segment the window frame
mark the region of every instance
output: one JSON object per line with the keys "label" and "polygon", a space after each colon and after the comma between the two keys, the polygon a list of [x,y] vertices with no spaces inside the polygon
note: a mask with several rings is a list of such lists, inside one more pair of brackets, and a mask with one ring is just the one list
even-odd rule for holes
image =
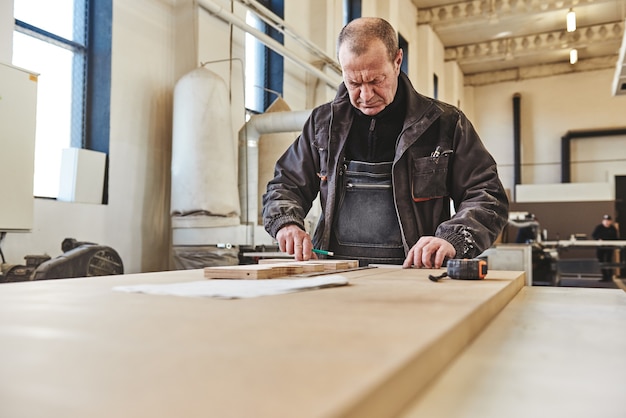
{"label": "window frame", "polygon": [[[254,80],[262,80],[263,86],[253,86],[256,88],[248,94],[254,95],[251,106],[255,108],[245,108],[251,114],[256,114],[264,112],[276,99],[276,97],[282,97],[284,88],[284,57],[257,40],[254,54],[249,54],[254,56],[259,62],[252,67],[256,70]],[[281,19],[284,18],[284,0],[259,0],[259,3]],[[284,45],[284,34],[262,21],[262,19],[258,19],[259,25],[259,30],[278,42]],[[262,92],[257,91],[258,87]]]}
{"label": "window frame", "polygon": [[344,21],[344,25],[350,22],[355,19],[362,17],[362,0],[344,0],[343,7]]}
{"label": "window frame", "polygon": [[[264,45],[264,85],[265,89],[263,93],[263,106],[265,111],[273,103],[277,95],[283,96],[284,74],[284,60],[283,56]],[[284,18],[284,0],[260,0],[262,4],[276,15],[282,19]],[[276,29],[264,24],[264,32],[273,39],[284,46],[284,35]]]}
{"label": "window frame", "polygon": [[80,112],[76,111],[77,106],[72,106],[72,118],[78,117],[82,119],[80,124],[73,124],[70,142],[70,146],[106,153],[106,157],[102,203],[108,204],[108,180],[110,129],[111,65],[112,45],[112,0],[85,0],[85,30],[86,34],[84,44],[70,40],[18,19],[14,19],[14,30],[23,34],[82,55],[83,59],[82,70],[80,74],[73,73],[73,78],[82,77],[83,86],[72,98],[73,102],[78,100],[82,102],[79,106]]}

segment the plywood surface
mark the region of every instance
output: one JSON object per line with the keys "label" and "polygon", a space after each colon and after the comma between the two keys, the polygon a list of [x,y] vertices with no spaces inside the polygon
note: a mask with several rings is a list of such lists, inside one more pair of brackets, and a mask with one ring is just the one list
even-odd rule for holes
{"label": "plywood surface", "polygon": [[402,418],[441,418],[490,417],[524,418],[530,417],[577,418],[597,417],[618,418],[625,417],[624,392],[626,384],[626,293],[618,289],[599,289],[531,287],[522,289],[518,295],[463,354],[402,414]]}
{"label": "plywood surface", "polygon": [[244,300],[224,300],[120,293],[112,291],[113,286],[205,280],[201,270],[3,284],[0,294],[0,400],[1,416],[14,417],[175,417],[342,417],[377,418],[392,416],[473,339],[523,285],[523,273],[490,271],[485,281],[443,280],[435,284],[426,278],[433,270],[371,269],[345,273],[351,284],[344,287]]}

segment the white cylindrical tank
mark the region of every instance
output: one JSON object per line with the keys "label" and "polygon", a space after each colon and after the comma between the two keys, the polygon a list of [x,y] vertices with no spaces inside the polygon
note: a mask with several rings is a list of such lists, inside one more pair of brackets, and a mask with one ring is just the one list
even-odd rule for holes
{"label": "white cylindrical tank", "polygon": [[175,85],[173,104],[173,134],[171,176],[171,214],[181,216],[192,214],[200,214],[220,216],[240,216],[240,207],[237,180],[237,166],[236,145],[232,128],[228,87],[223,79],[208,69],[200,67],[183,76]]}

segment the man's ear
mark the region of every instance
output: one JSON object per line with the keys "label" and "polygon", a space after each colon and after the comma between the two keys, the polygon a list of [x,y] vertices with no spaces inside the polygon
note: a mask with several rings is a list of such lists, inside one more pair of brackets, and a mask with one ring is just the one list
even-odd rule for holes
{"label": "man's ear", "polygon": [[403,50],[400,48],[399,48],[395,58],[394,62],[397,66],[396,71],[397,72],[399,73],[401,66],[401,65],[403,58]]}

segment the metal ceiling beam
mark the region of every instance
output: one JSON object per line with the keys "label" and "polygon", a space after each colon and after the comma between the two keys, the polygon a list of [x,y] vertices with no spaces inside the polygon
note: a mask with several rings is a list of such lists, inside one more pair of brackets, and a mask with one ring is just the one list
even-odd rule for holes
{"label": "metal ceiling beam", "polygon": [[[625,30],[624,15],[624,3],[621,16],[614,16],[615,21],[580,27],[574,33],[569,33],[564,29],[503,38],[487,39],[467,44],[444,44],[445,61],[456,61],[465,72],[465,84],[480,85],[489,80],[530,78],[568,72],[609,68],[608,62],[615,64]],[[506,22],[511,22],[538,17],[544,13],[552,15],[556,12],[565,12],[571,7],[585,7],[595,5],[614,3],[615,0],[564,1],[558,0],[470,0],[425,8],[419,8],[420,0],[412,0],[418,9],[418,25],[430,25],[436,33],[448,33],[460,31],[475,31],[477,26],[498,24],[503,28],[507,27]],[[555,62],[555,51],[573,49],[591,51],[583,55],[576,66],[572,66],[568,63]],[[487,64],[501,62],[496,66],[503,69],[484,72],[475,72],[482,63]],[[606,56],[599,56],[597,52],[592,52],[595,46],[600,46],[602,51],[606,51]]]}
{"label": "metal ceiling beam", "polygon": [[[418,8],[418,24],[429,24],[435,27],[442,27],[448,25],[457,25],[467,23],[474,23],[481,20],[495,20],[500,18],[523,17],[535,15],[539,13],[552,11],[567,10],[572,7],[572,3],[559,0],[471,0],[427,8],[421,8],[414,2]],[[593,0],[594,4],[610,2],[615,0]]]}
{"label": "metal ceiling beam", "polygon": [[454,46],[445,48],[445,61],[456,60],[460,65],[483,61],[517,58],[526,56],[539,54],[543,52],[551,52],[557,49],[574,48],[581,49],[591,44],[598,45],[602,44],[615,45],[615,50],[618,51],[624,30],[624,23],[619,21],[609,23],[583,27],[574,32],[568,32],[564,30],[533,34],[525,36],[503,38],[471,44]]}
{"label": "metal ceiling beam", "polygon": [[611,56],[607,56],[581,60],[575,65],[571,65],[568,63],[558,63],[526,66],[501,70],[465,75],[464,82],[464,86],[479,86],[492,84],[501,82],[514,81],[545,77],[557,75],[604,69],[614,69],[617,55]]}

